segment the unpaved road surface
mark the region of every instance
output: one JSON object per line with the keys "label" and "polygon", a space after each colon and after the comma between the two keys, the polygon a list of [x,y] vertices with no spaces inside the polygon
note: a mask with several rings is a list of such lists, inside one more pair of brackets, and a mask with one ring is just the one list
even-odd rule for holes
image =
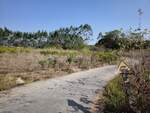
{"label": "unpaved road surface", "polygon": [[75,73],[71,74],[70,75],[57,78],[51,79],[45,81],[41,81],[15,88],[9,91],[9,93],[5,95],[2,93],[0,93],[0,113],[90,113],[90,106],[92,105],[92,101],[96,95],[97,91],[102,91],[103,86],[106,85],[107,81],[109,80],[117,74],[117,67],[113,65],[109,66],[107,66],[103,67]]}

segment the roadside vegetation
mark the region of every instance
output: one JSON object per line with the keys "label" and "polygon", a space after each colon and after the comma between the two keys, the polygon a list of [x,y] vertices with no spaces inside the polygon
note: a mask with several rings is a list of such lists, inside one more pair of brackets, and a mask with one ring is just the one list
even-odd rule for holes
{"label": "roadside vegetation", "polygon": [[[103,94],[98,103],[99,107],[98,113],[100,112],[109,113],[148,113],[149,109],[150,93],[150,75],[149,70],[150,64],[147,62],[150,62],[150,41],[149,37],[150,32],[146,29],[142,31],[137,30],[133,30],[126,32],[122,30],[114,30],[109,32],[103,33],[99,33],[98,40],[95,45],[87,45],[87,42],[91,39],[93,32],[91,26],[87,24],[76,27],[70,26],[71,27],[61,28],[52,32],[40,31],[32,33],[29,33],[17,31],[12,31],[7,28],[1,28],[0,31],[0,91],[4,90],[9,89],[16,86],[37,81],[64,75],[82,70],[86,70],[88,69],[110,64],[116,64],[118,60],[123,58],[134,59],[134,61],[140,61],[140,63],[133,65],[132,61],[128,63],[132,64],[131,66],[130,85],[131,93],[129,97],[126,96],[122,83],[123,81],[120,75],[119,75],[108,83],[105,88]],[[129,102],[125,101],[129,99]]]}
{"label": "roadside vegetation", "polygon": [[122,85],[123,81],[121,77],[122,76],[117,76],[117,77],[110,81],[106,86],[103,93],[104,99],[104,110],[102,110],[106,113],[120,113],[124,110],[122,109],[126,109],[126,100],[125,96],[126,97],[124,92],[123,89]]}
{"label": "roadside vegetation", "polygon": [[[149,32],[145,33],[145,31],[141,32],[142,31],[131,32],[126,35],[127,34],[120,34],[121,32],[118,31],[115,31],[104,34],[97,44],[97,46],[103,46],[108,49],[114,49],[121,50],[117,53],[120,54],[121,59],[127,59],[127,63],[130,68],[130,70],[128,76],[129,85],[127,86],[124,85],[124,81],[121,75],[119,75],[108,83],[105,87],[103,92],[97,101],[98,106],[96,112],[97,113],[149,113],[150,110],[149,106],[150,106],[150,77],[150,49]],[[120,36],[126,36],[125,38],[121,38],[117,39],[115,38]],[[128,89],[128,94],[125,89]],[[115,35],[118,34],[118,32],[119,32],[119,35]],[[122,42],[125,41],[124,43]]]}
{"label": "roadside vegetation", "polygon": [[[130,83],[128,87],[127,88],[129,92],[129,95],[127,95],[124,89],[125,89],[125,86],[122,84],[124,83],[123,79],[121,75],[119,75],[109,82],[105,87],[102,95],[97,102],[99,104],[99,108],[97,112],[102,113],[102,112],[107,113],[149,113],[150,109],[149,107],[150,105],[149,100],[150,102],[149,94],[150,96],[150,51],[148,51],[138,57],[143,59],[139,60],[139,63],[134,65],[130,65],[131,67],[131,71],[129,75],[129,79]],[[133,55],[132,58],[134,58]]]}

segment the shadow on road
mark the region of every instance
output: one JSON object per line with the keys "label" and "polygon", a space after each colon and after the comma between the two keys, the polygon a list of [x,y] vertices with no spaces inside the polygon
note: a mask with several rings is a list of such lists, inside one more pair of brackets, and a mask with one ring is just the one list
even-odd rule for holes
{"label": "shadow on road", "polygon": [[92,103],[92,101],[88,100],[89,99],[85,97],[81,97],[80,100],[82,102],[86,104]]}
{"label": "shadow on road", "polygon": [[68,100],[68,106],[71,106],[75,111],[76,112],[80,110],[81,111],[84,113],[92,113],[90,112],[88,107],[84,107],[83,105],[79,104],[73,100],[68,99],[67,102]]}

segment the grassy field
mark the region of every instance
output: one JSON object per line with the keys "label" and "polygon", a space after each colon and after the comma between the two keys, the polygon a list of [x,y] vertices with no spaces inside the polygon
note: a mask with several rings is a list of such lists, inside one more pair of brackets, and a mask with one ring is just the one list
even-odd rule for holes
{"label": "grassy field", "polygon": [[58,76],[67,75],[65,74],[72,73],[78,71],[92,68],[101,66],[105,64],[112,64],[116,62],[117,58],[117,56],[115,52],[111,51],[106,52],[90,51],[89,49],[85,48],[81,50],[77,51],[78,50],[66,50],[53,48],[37,49],[32,48],[14,47],[7,47],[1,46],[0,49],[0,91],[3,90],[11,88],[17,86],[16,80],[20,77],[22,77],[20,78],[26,82],[24,83],[29,83],[35,81],[41,80]]}

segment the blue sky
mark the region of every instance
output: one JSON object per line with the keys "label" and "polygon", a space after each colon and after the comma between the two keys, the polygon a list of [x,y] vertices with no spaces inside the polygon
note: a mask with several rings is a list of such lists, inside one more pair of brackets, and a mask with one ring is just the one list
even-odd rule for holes
{"label": "blue sky", "polygon": [[43,30],[52,31],[61,27],[64,27],[72,25],[77,26],[81,24],[89,24],[92,26],[94,33],[93,39],[95,39],[89,43],[95,43],[96,39],[97,36],[99,32],[104,32],[109,31],[114,29],[118,29],[122,28],[126,30],[130,28],[130,27],[137,28],[138,24],[138,19],[137,12],[138,8],[139,8],[143,9],[144,13],[142,19],[142,27],[145,28],[150,28],[150,0],[0,0],[0,27],[4,27],[5,26],[13,30],[32,32],[39,30]]}

